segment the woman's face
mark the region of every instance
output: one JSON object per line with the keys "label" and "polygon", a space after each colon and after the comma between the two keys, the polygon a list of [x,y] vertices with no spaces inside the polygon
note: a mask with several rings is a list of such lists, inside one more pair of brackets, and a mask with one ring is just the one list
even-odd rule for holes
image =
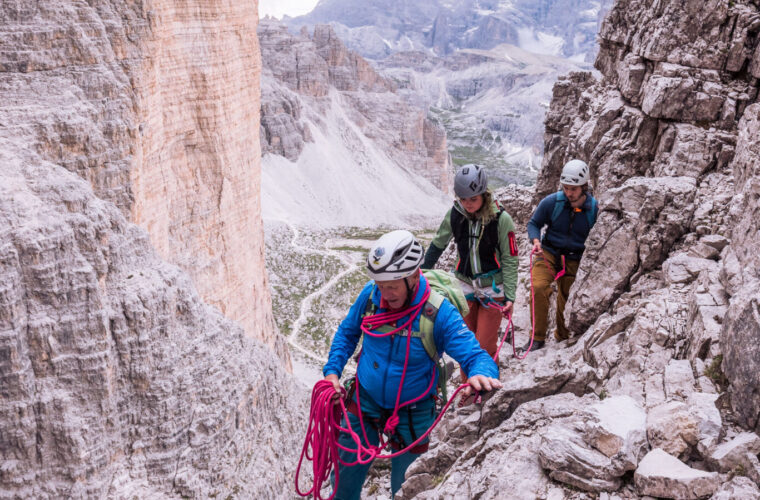
{"label": "woman's face", "polygon": [[469,214],[473,214],[477,212],[482,207],[483,203],[483,195],[478,195],[468,198],[458,198],[462,206]]}

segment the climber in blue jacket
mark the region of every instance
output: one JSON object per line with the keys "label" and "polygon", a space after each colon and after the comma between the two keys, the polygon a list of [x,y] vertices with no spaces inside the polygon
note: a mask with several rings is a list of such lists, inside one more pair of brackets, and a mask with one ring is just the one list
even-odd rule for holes
{"label": "climber in blue jacket", "polygon": [[[393,449],[402,449],[416,441],[432,424],[436,416],[435,401],[438,371],[436,362],[423,344],[424,329],[419,322],[434,318],[432,333],[436,353],[446,353],[455,359],[470,376],[468,380],[474,390],[489,391],[500,387],[497,364],[480,346],[474,335],[467,327],[457,309],[446,299],[432,305],[432,298],[418,309],[411,326],[412,335],[407,359],[407,330],[385,336],[364,335],[357,371],[357,383],[349,397],[348,406],[351,428],[361,436],[362,442],[366,445],[357,413],[359,403],[369,443],[376,446],[389,418],[396,410],[398,422],[390,436]],[[339,378],[347,361],[353,354],[362,336],[361,323],[366,315],[410,310],[410,314],[398,320],[395,325],[403,325],[409,320],[412,308],[421,304],[429,285],[419,269],[424,255],[423,248],[409,231],[398,230],[385,234],[371,248],[367,261],[368,273],[373,280],[364,287],[335,334],[323,375],[340,391]],[[340,466],[336,499],[358,499],[371,463]],[[393,459],[391,463],[391,490],[394,495],[401,487],[406,469],[422,453],[427,450],[428,443],[426,439],[409,451]],[[347,433],[342,433],[339,443],[346,448],[355,449],[356,445]],[[356,454],[342,450],[339,455],[344,463],[356,462]],[[400,381],[406,364],[403,387]],[[419,399],[408,406],[403,403]],[[380,328],[372,333],[382,333]]]}

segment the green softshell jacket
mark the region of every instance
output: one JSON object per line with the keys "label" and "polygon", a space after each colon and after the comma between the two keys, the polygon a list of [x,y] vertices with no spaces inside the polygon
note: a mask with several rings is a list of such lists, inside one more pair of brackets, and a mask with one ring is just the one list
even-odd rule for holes
{"label": "green softshell jacket", "polygon": [[[500,266],[500,271],[494,277],[496,284],[504,287],[504,293],[507,300],[513,302],[516,296],[518,257],[511,255],[509,237],[510,233],[515,234],[515,226],[512,218],[507,212],[502,210],[498,217],[498,232],[499,246],[495,250]],[[433,255],[437,254],[436,259],[447,246],[453,237],[451,222],[451,210],[456,210],[463,214],[468,220],[470,233],[472,234],[476,223],[479,227],[479,231],[483,232],[483,225],[476,220],[469,218],[459,203],[455,202],[453,207],[446,214],[431,244],[437,251],[431,248],[429,253]],[[471,256],[470,260],[472,275],[480,274],[476,268],[479,264],[478,252],[471,248],[470,252]],[[472,280],[461,273],[456,271],[457,278],[472,285]],[[493,207],[495,212],[499,213],[500,208],[494,202]],[[425,264],[434,265],[426,260]]]}

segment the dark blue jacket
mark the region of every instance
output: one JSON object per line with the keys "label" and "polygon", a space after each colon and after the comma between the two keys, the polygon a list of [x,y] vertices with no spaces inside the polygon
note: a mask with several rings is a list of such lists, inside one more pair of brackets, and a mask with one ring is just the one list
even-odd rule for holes
{"label": "dark blue jacket", "polygon": [[541,229],[546,226],[546,232],[541,240],[543,248],[556,256],[563,254],[568,258],[574,260],[580,260],[582,254],[585,249],[585,241],[596,220],[597,213],[592,214],[593,222],[590,226],[586,212],[592,211],[593,205],[593,195],[587,194],[585,202],[581,208],[582,212],[573,214],[571,204],[566,199],[562,209],[555,221],[551,220],[554,210],[558,193],[553,193],[544,198],[539,204],[527,225],[530,241],[541,238]]}
{"label": "dark blue jacket", "polygon": [[[388,337],[377,337],[365,336],[357,374],[360,383],[380,406],[390,409],[394,407],[405,359],[407,337],[396,334]],[[498,378],[498,367],[486,351],[481,348],[473,333],[467,327],[458,311],[448,300],[444,300],[436,315],[433,333],[439,355],[445,352],[455,359],[470,376],[481,375]],[[346,363],[353,353],[362,335],[360,326],[368,299],[374,301],[378,313],[386,312],[380,305],[380,292],[371,280],[363,289],[338,328],[332,342],[328,360],[323,369],[324,376],[333,373],[340,376]],[[414,336],[411,341],[409,361],[401,397],[401,403],[419,397],[428,386],[435,364],[426,352],[420,339]],[[419,303],[427,286],[426,278],[422,276],[412,306]],[[413,321],[413,331],[419,331],[419,317]],[[435,393],[437,384],[433,383],[430,394]],[[404,317],[397,324],[403,324],[409,317]]]}

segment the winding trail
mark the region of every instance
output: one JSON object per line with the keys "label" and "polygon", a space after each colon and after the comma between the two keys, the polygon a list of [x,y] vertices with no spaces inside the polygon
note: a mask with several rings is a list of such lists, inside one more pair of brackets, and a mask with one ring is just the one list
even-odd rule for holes
{"label": "winding trail", "polygon": [[341,261],[346,267],[338,273],[316,290],[306,296],[301,302],[298,316],[291,327],[291,331],[287,338],[288,344],[308,357],[313,359],[323,364],[328,360],[322,357],[300,345],[297,341],[303,327],[307,320],[308,313],[315,299],[322,295],[339,282],[344,277],[355,270],[358,267],[346,256],[337,251],[328,248],[324,249],[319,249],[311,247],[306,247],[300,244],[299,240],[300,236],[297,226],[286,220],[280,219],[269,219],[273,222],[280,222],[286,225],[293,234],[290,244],[294,249],[303,253],[314,253],[330,257],[334,257]]}

